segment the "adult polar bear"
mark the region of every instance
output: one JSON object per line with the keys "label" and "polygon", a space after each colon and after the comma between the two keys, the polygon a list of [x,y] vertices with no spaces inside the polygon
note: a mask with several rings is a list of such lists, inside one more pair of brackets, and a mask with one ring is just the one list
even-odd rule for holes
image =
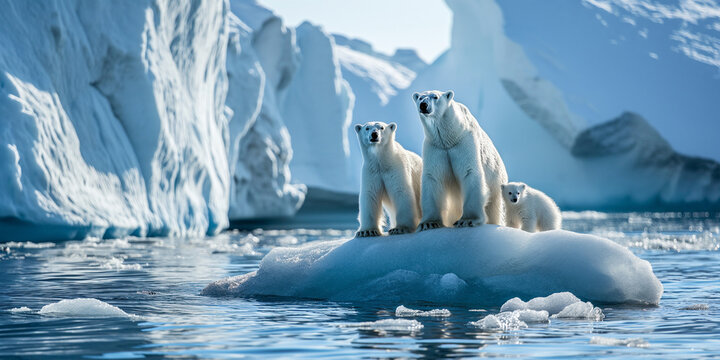
{"label": "adult polar bear", "polygon": [[418,231],[453,225],[457,227],[466,227],[477,226],[487,223],[502,225],[503,205],[501,185],[507,182],[508,176],[503,162],[492,142],[465,105],[454,101],[454,92],[425,91],[413,95],[424,130],[422,186],[421,194],[422,218]]}
{"label": "adult polar bear", "polygon": [[394,123],[386,124],[382,122],[369,122],[363,125],[357,124],[355,128],[363,155],[362,178],[362,187],[359,196],[359,217],[360,227],[356,234],[357,237],[378,236],[382,235],[383,206],[388,213],[391,227],[388,234],[393,235],[414,232],[419,223],[421,214],[420,201],[422,162],[420,156],[403,148],[400,144],[395,141],[395,133],[398,126]]}

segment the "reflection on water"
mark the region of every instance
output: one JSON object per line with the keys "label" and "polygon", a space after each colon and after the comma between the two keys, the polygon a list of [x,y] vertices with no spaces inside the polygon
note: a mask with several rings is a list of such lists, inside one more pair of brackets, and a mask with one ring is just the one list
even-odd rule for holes
{"label": "reflection on water", "polygon": [[[352,220],[344,229],[304,230],[262,230],[229,232],[209,239],[155,239],[133,238],[107,240],[93,239],[60,243],[19,243],[2,240],[0,253],[0,357],[46,355],[54,357],[135,358],[159,356],[214,358],[249,356],[316,358],[401,357],[537,356],[554,357],[582,355],[608,357],[613,355],[686,358],[713,355],[720,351],[716,337],[720,330],[717,286],[720,275],[720,219],[717,214],[667,213],[645,213],[613,214],[586,212],[565,214],[565,228],[607,237],[631,248],[639,256],[649,261],[666,289],[659,307],[602,306],[606,318],[600,322],[552,319],[549,324],[530,324],[527,329],[488,333],[467,324],[498,312],[498,308],[449,307],[442,304],[410,303],[403,305],[422,310],[446,307],[452,314],[447,317],[415,316],[422,328],[392,329],[351,325],[393,318],[398,303],[372,302],[348,303],[279,298],[242,299],[201,297],[198,292],[212,280],[256,270],[262,256],[276,246],[295,246],[311,241],[352,237]],[[37,313],[43,305],[72,298],[96,298],[137,316],[128,318],[48,317]]]}

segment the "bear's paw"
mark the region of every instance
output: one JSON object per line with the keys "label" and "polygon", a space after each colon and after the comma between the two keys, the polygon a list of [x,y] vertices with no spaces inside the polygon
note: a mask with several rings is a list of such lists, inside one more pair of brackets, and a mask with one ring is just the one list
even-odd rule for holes
{"label": "bear's paw", "polygon": [[356,232],[355,236],[358,237],[373,237],[380,236],[382,235],[380,231],[376,229],[371,229],[373,230],[361,230]]}
{"label": "bear's paw", "polygon": [[417,232],[418,231],[423,231],[433,229],[437,229],[443,227],[441,223],[437,221],[430,221],[422,223],[418,226]]}
{"label": "bear's paw", "polygon": [[485,222],[480,220],[481,219],[461,219],[457,221],[456,221],[453,225],[458,228],[480,226],[485,224]]}
{"label": "bear's paw", "polygon": [[411,228],[399,226],[388,231],[389,235],[395,235],[412,233],[413,231]]}

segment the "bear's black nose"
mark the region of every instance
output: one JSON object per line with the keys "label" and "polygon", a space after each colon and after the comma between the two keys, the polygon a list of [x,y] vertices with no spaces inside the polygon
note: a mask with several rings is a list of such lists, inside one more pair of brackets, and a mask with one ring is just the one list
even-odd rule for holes
{"label": "bear's black nose", "polygon": [[420,110],[424,112],[428,111],[427,110],[428,104],[423,102],[423,103],[420,104]]}

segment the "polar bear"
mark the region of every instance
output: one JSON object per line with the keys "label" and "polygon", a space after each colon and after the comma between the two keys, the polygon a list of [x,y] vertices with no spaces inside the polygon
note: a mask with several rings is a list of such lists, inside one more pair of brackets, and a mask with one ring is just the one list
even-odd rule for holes
{"label": "polar bear", "polygon": [[422,177],[422,197],[421,201],[423,216],[419,227],[419,231],[453,225],[457,227],[479,226],[488,223],[502,225],[503,203],[499,185],[507,183],[507,175],[504,163],[489,137],[482,129],[467,107],[454,100],[454,92],[426,91],[412,94],[425,132],[422,157],[424,165]]}
{"label": "polar bear", "polygon": [[506,219],[507,226],[518,228],[530,232],[553,230],[561,228],[562,217],[560,210],[553,200],[543,192],[526,185],[525,183],[517,182],[510,183],[501,185],[506,211]]}
{"label": "polar bear", "polygon": [[362,178],[361,191],[359,195],[359,217],[360,227],[356,234],[357,237],[374,236],[381,236],[384,217],[383,206],[390,217],[390,235],[414,232],[420,220],[421,215],[420,200],[422,165],[422,159],[416,154],[403,148],[394,138],[398,126],[394,123],[386,124],[382,122],[369,122],[363,125],[357,124],[355,128],[363,155]]}

